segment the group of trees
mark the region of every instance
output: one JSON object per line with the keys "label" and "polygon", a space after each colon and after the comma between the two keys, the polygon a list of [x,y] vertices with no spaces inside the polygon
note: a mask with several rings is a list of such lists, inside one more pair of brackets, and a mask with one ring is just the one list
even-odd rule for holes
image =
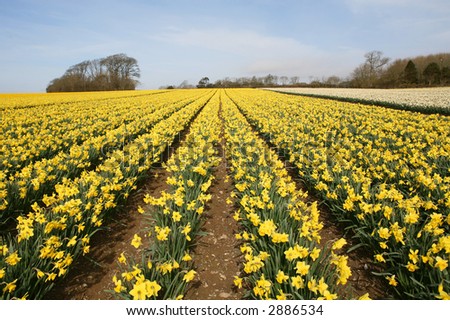
{"label": "group of trees", "polygon": [[382,52],[378,51],[372,51],[365,55],[366,61],[355,69],[352,74],[348,84],[352,87],[375,87],[386,88],[440,86],[450,85],[450,54],[439,54],[424,56],[420,56],[408,59],[399,59],[389,63],[390,59],[383,56]]}
{"label": "group of trees", "polygon": [[281,85],[298,84],[299,80],[299,77],[291,77],[291,79],[285,76],[279,77],[275,75],[270,74],[260,77],[252,76],[254,77],[242,77],[231,79],[233,78],[226,78],[217,80],[215,83],[210,83],[208,77],[205,77],[200,80],[197,86],[198,88],[207,87],[219,87],[223,88],[234,87],[268,87]]}
{"label": "group of trees", "polygon": [[85,91],[127,90],[134,90],[139,83],[140,71],[137,60],[124,54],[116,54],[107,57],[93,60],[87,60],[70,67],[62,76],[51,81],[47,87],[47,92],[62,92]]}
{"label": "group of trees", "polygon": [[[313,79],[308,83],[304,82],[300,82],[300,77],[296,76],[291,77],[283,76],[278,76],[270,74],[260,77],[250,77],[228,78],[220,79],[212,83],[208,77],[202,77],[196,86],[198,88],[217,88],[268,87],[285,86],[300,87],[345,87],[368,88],[396,88],[415,87],[438,86],[446,86],[450,85],[450,54],[440,54],[425,56],[420,56],[408,59],[399,59],[392,62],[390,58],[384,56],[381,51],[372,51],[365,54],[365,60],[362,64],[355,68],[349,77],[345,79],[335,76],[331,76],[321,79]],[[188,84],[186,80],[179,86],[170,86],[167,88],[194,88],[195,86]]]}
{"label": "group of trees", "polygon": [[243,88],[247,87],[252,88],[262,87],[285,86],[295,86],[308,85],[305,83],[300,83],[300,77],[296,76],[289,77],[285,76],[279,76],[268,74],[269,75],[258,77],[255,76],[251,77],[243,77],[233,78],[227,77],[223,79],[218,80],[213,83],[206,77],[201,78],[196,86],[189,84],[187,80],[183,81],[180,85],[176,86],[172,85],[166,86],[162,86],[161,88],[173,89],[177,88],[181,89],[192,88]]}
{"label": "group of trees", "polygon": [[[299,76],[278,76],[270,74],[260,77],[252,77],[226,78],[218,80],[212,83],[208,77],[201,78],[196,87],[201,88],[219,87],[223,88],[236,87],[259,87],[292,86],[335,87],[388,88],[431,86],[450,86],[450,53],[445,53],[426,56],[420,56],[409,59],[398,59],[392,62],[390,58],[384,56],[381,51],[372,51],[365,54],[365,61],[353,70],[350,76],[346,79],[342,79],[336,76],[331,76],[322,80],[314,79],[310,83],[300,82]],[[93,91],[114,90],[134,90],[139,83],[140,71],[137,60],[124,54],[116,54],[107,57],[93,60],[87,60],[70,67],[62,76],[51,81],[47,87],[47,92]],[[164,86],[164,88],[195,88],[184,80],[179,86]]]}

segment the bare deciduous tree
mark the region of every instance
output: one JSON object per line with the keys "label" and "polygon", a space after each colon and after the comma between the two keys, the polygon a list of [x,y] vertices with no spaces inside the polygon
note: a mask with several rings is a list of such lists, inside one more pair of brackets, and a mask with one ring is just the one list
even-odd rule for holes
{"label": "bare deciduous tree", "polygon": [[391,59],[387,57],[383,57],[383,52],[374,50],[376,51],[367,52],[364,56],[366,60],[364,63],[359,66],[353,71],[352,76],[354,86],[361,87],[375,87],[378,80],[382,74],[384,68]]}
{"label": "bare deciduous tree", "polygon": [[140,77],[140,70],[136,59],[129,57],[124,54],[116,54],[105,58],[92,60],[87,60],[70,67],[62,76],[51,81],[47,88],[47,92],[66,91],[88,91],[111,90],[134,90],[140,81],[136,80]]}

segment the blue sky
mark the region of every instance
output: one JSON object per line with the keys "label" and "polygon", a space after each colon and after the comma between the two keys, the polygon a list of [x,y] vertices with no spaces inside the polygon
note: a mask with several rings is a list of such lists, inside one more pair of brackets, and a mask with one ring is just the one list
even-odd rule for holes
{"label": "blue sky", "polygon": [[335,75],[347,77],[354,68],[364,61],[364,53],[377,49],[392,59],[450,51],[450,0],[208,0],[150,0],[108,1],[92,0],[0,0],[0,92],[43,92],[51,80],[62,75],[68,67],[85,60],[99,58],[118,53],[124,53],[137,59],[141,70],[140,89],[153,89],[163,85],[178,85],[185,80],[194,85],[205,75],[212,81],[226,77],[263,76],[270,73],[280,76],[299,76],[303,81]]}

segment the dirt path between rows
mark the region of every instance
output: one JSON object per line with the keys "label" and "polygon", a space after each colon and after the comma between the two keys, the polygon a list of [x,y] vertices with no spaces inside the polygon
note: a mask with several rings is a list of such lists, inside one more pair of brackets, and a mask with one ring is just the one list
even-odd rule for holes
{"label": "dirt path between rows", "polygon": [[239,243],[235,238],[238,228],[238,224],[233,218],[234,206],[226,201],[230,196],[233,189],[231,179],[227,179],[227,166],[223,148],[224,141],[218,147],[219,153],[222,157],[222,162],[215,170],[214,174],[215,178],[214,182],[209,191],[212,196],[211,200],[204,218],[205,222],[201,230],[208,234],[200,238],[194,252],[194,263],[197,273],[197,281],[194,282],[186,294],[186,299],[199,300],[237,300],[242,298],[242,293],[235,288],[233,284],[234,277],[239,274],[242,257],[239,248]]}

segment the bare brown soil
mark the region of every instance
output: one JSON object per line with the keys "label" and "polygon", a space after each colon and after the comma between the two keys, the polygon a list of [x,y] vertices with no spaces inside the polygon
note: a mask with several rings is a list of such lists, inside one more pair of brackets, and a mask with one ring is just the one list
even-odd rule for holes
{"label": "bare brown soil", "polygon": [[[234,238],[238,228],[238,224],[233,218],[233,204],[227,204],[226,200],[230,195],[233,188],[231,180],[226,179],[227,173],[225,157],[222,157],[222,162],[215,170],[215,181],[210,190],[212,198],[205,215],[205,222],[201,230],[208,234],[200,238],[194,252],[194,262],[197,272],[197,281],[195,281],[187,292],[186,299],[199,300],[236,300],[242,298],[242,293],[236,290],[233,283],[234,278],[239,272],[242,259],[239,248],[239,242]],[[221,156],[223,154],[223,142],[219,148]]]}

